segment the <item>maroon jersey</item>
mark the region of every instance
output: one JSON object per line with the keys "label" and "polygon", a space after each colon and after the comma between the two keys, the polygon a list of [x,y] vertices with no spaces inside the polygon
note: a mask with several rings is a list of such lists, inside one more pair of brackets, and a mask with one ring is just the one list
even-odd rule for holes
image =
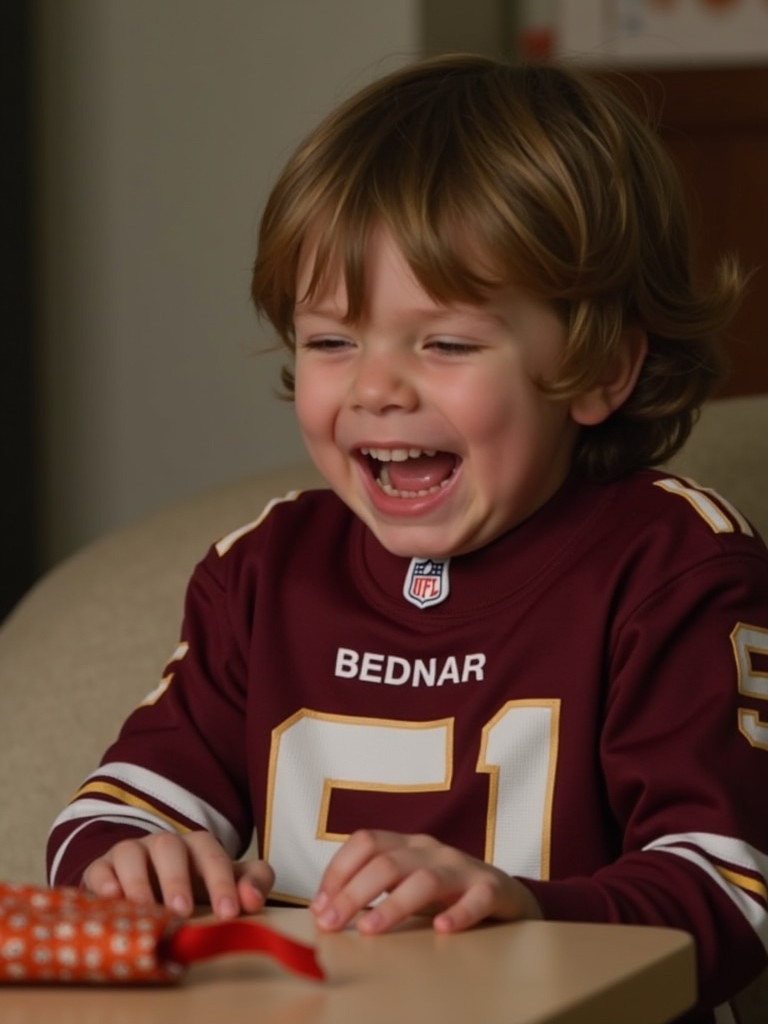
{"label": "maroon jersey", "polygon": [[571,480],[532,518],[479,551],[439,563],[416,565],[389,553],[331,492],[317,490],[272,503],[258,521],[219,541],[197,568],[190,582],[182,638],[160,685],[129,718],[117,740],[54,825],[49,848],[51,881],[76,885],[86,865],[121,838],[157,830],[209,829],[235,857],[254,840],[276,872],[275,899],[309,901],[332,854],[351,832],[364,826],[430,834],[525,880],[549,919],[678,925],[696,935],[703,1007],[715,1007],[748,982],[766,962],[768,843],[768,552],[747,521],[718,495],[675,477],[645,470],[604,486]]}

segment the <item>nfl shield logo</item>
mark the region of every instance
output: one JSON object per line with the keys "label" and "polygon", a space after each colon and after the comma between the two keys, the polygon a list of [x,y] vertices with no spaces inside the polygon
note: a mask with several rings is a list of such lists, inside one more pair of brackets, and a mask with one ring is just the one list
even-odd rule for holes
{"label": "nfl shield logo", "polygon": [[403,591],[405,598],[417,607],[424,608],[441,603],[448,597],[450,588],[449,579],[449,565],[450,559],[438,560],[413,558],[406,575]]}

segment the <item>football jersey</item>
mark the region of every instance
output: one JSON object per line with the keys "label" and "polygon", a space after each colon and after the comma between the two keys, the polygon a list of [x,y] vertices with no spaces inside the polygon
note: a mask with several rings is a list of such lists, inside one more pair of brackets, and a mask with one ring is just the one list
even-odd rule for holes
{"label": "football jersey", "polygon": [[[50,879],[56,884],[77,884],[85,867],[120,839],[158,830],[210,830],[234,858],[252,843],[277,873],[273,898],[290,904],[310,901],[329,859],[348,835],[361,827],[429,834],[524,880],[549,919],[681,926],[696,936],[702,1007],[713,1007],[744,986],[765,965],[768,940],[768,552],[745,518],[718,495],[685,480],[648,469],[604,485],[570,479],[538,513],[484,548],[441,563],[413,562],[388,552],[331,491],[311,491],[272,502],[259,519],[217,542],[196,569],[188,587],[181,641],[159,685],[129,717],[113,746],[54,824],[49,845]],[[715,1020],[706,1010],[690,1020]]]}

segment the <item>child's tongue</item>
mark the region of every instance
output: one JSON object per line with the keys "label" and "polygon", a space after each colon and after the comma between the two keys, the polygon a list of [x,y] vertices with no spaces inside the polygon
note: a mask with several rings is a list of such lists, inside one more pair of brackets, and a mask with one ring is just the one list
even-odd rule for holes
{"label": "child's tongue", "polygon": [[390,461],[387,465],[390,485],[397,490],[406,491],[415,491],[426,490],[438,486],[452,474],[456,460],[455,455],[445,452],[438,452],[434,455],[423,455],[400,462]]}

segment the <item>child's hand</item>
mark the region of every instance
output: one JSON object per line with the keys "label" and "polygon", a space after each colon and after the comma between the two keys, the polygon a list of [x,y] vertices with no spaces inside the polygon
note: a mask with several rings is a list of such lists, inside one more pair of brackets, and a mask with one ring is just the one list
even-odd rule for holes
{"label": "child's hand", "polygon": [[356,925],[361,932],[372,934],[386,931],[410,915],[436,912],[433,923],[436,930],[447,933],[466,929],[487,918],[506,920],[541,917],[540,908],[530,891],[520,882],[502,871],[427,836],[365,830],[353,834],[334,856],[325,872],[311,907],[320,928],[331,931],[344,927],[354,916],[380,897],[385,897],[361,916]]}
{"label": "child's hand", "polygon": [[181,916],[191,915],[196,902],[209,902],[215,914],[222,918],[236,917],[240,912],[253,913],[261,909],[274,881],[274,872],[265,861],[233,862],[218,841],[209,832],[199,831],[185,834],[161,833],[119,842],[105,855],[91,863],[83,875],[83,888],[101,897],[123,898],[140,903],[152,903],[158,897],[165,906]]}

